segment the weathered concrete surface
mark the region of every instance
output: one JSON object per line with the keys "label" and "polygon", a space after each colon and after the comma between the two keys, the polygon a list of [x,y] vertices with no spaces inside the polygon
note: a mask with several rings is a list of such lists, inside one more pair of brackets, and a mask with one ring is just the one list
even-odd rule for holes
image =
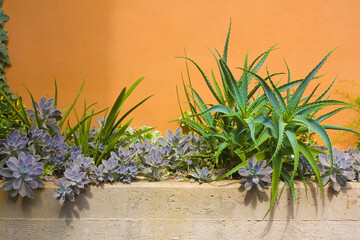
{"label": "weathered concrete surface", "polygon": [[46,184],[45,188],[36,192],[35,199],[9,198],[6,192],[0,190],[0,239],[161,239],[313,239],[360,239],[360,183],[350,183],[340,193],[336,193],[326,187],[320,199],[317,183],[308,183],[308,192],[300,182],[296,187],[298,199],[294,201],[289,190],[284,190],[283,194],[271,213],[266,218],[262,220],[269,206],[270,190],[263,193],[256,191],[246,192],[237,181],[224,181],[208,184],[199,184],[184,182],[165,181],[161,182],[140,182],[128,185],[123,184],[103,185],[99,187],[92,186],[84,193],[80,195],[74,203],[67,203],[62,207],[51,196],[55,190],[56,186],[50,183]]}

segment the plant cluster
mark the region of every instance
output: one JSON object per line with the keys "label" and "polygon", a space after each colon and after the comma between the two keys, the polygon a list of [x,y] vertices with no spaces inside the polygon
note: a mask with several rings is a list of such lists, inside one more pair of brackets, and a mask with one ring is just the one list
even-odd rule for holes
{"label": "plant cluster", "polygon": [[[100,184],[106,182],[119,182],[129,183],[139,177],[144,177],[150,180],[159,180],[167,178],[178,169],[188,169],[206,165],[204,158],[211,158],[204,140],[195,135],[182,135],[180,127],[173,134],[169,129],[164,138],[156,131],[151,132],[152,128],[145,127],[137,131],[128,126],[129,122],[123,125],[117,118],[124,99],[117,100],[108,117],[96,119],[99,127],[95,126],[89,131],[90,122],[89,117],[93,117],[93,110],[90,115],[84,114],[74,127],[69,127],[61,132],[62,123],[64,119],[61,112],[56,108],[56,98],[47,99],[42,97],[39,104],[33,100],[33,109],[26,109],[21,107],[18,113],[24,121],[25,128],[21,131],[13,130],[5,138],[0,140],[0,174],[6,181],[3,185],[3,190],[10,191],[10,197],[18,194],[32,198],[34,197],[33,189],[43,187],[43,181],[56,179],[59,187],[53,196],[59,200],[61,205],[66,200],[74,201],[76,195],[80,194],[90,183]],[[67,110],[64,115],[67,116],[69,112]]]}
{"label": "plant cluster", "polygon": [[[189,76],[189,85],[183,84],[190,112],[180,107],[182,115],[177,121],[182,125],[173,132],[169,130],[163,136],[152,128],[146,127],[136,130],[130,127],[132,119],[126,120],[131,113],[152,96],[144,98],[122,115],[120,113],[127,99],[143,78],[139,79],[127,89],[123,88],[112,107],[96,111],[95,104],[87,105],[85,101],[82,113],[78,114],[74,109],[85,82],[84,81],[74,101],[66,110],[61,112],[57,106],[57,89],[55,81],[55,97],[50,99],[42,97],[38,104],[28,89],[32,102],[32,108],[26,108],[22,103],[20,98],[16,101],[0,89],[0,95],[19,123],[0,138],[0,175],[5,181],[2,188],[10,192],[10,196],[20,195],[34,198],[33,189],[43,187],[43,181],[56,181],[59,187],[53,195],[62,204],[67,200],[72,201],[90,184],[121,182],[126,183],[145,178],[154,181],[181,176],[200,183],[230,178],[238,178],[246,190],[263,190],[271,185],[270,211],[278,195],[278,186],[281,179],[289,185],[295,199],[296,195],[294,180],[318,179],[321,192],[323,185],[330,183],[335,192],[346,185],[346,181],[360,180],[360,155],[357,150],[349,148],[346,152],[333,148],[326,129],[344,130],[358,133],[348,128],[321,124],[324,120],[345,109],[354,107],[344,102],[326,99],[332,84],[316,98],[315,93],[319,84],[307,96],[303,95],[312,82],[320,78],[317,74],[331,53],[327,54],[315,68],[302,79],[292,80],[287,63],[287,80],[285,84],[279,78],[283,73],[270,73],[268,69],[264,69],[265,76],[260,76],[261,69],[274,47],[266,51],[252,61],[246,55],[240,76],[236,78],[229,68],[227,61],[227,53],[230,34],[230,26],[222,56],[218,51],[211,52],[217,64],[221,81],[217,80],[212,70],[212,82],[196,62],[185,56],[186,62],[191,61],[200,72],[216,101],[215,103],[205,103],[203,99],[193,87]],[[315,145],[314,133],[318,135],[325,143],[325,147],[319,147]],[[72,126],[67,119],[73,110],[77,122]],[[319,114],[326,106],[340,106],[334,110]],[[97,126],[93,126],[93,120],[97,121]]]}
{"label": "plant cluster", "polygon": [[[200,95],[192,86],[190,77],[188,78],[189,86],[183,81],[184,89],[191,115],[187,116],[183,114],[181,118],[177,120],[205,139],[215,153],[213,168],[227,168],[227,173],[216,179],[219,180],[232,175],[238,171],[240,175],[248,179],[243,181],[247,190],[256,186],[261,189],[263,182],[270,182],[268,175],[262,176],[252,175],[249,173],[265,165],[264,160],[272,166],[271,189],[272,187],[270,210],[274,204],[278,193],[278,185],[281,179],[290,185],[295,199],[294,179],[310,173],[315,176],[322,190],[323,181],[322,174],[334,176],[337,171],[337,161],[332,150],[332,145],[326,129],[344,130],[357,132],[347,128],[322,124],[324,120],[347,108],[353,108],[351,104],[335,100],[329,100],[327,95],[336,78],[326,90],[317,96],[315,94],[320,84],[316,85],[308,95],[303,95],[311,83],[321,77],[317,75],[320,69],[333,51],[327,54],[313,70],[302,79],[292,80],[289,67],[285,61],[287,72],[287,82],[283,83],[282,78],[285,73],[270,73],[267,68],[262,70],[265,76],[260,76],[260,70],[275,47],[273,46],[250,62],[246,53],[243,66],[238,68],[242,73],[237,77],[229,70],[227,55],[231,26],[230,24],[223,54],[210,50],[216,62],[219,71],[220,81],[217,80],[212,70],[210,80],[195,61],[185,56],[186,63],[191,62],[200,72],[216,102],[212,103],[205,103]],[[309,139],[313,133],[317,134],[323,141],[328,150],[327,166],[321,151],[314,147]],[[334,110],[326,112],[319,116],[319,111],[329,106],[340,106]],[[304,166],[311,166],[311,170],[304,169]],[[261,163],[256,164],[254,158]],[[321,169],[317,164],[321,161]],[[243,169],[248,164],[248,170]],[[352,178],[346,174],[347,179]],[[298,171],[302,168],[305,172]],[[190,76],[187,64],[188,75]],[[338,171],[344,174],[343,170]],[[348,163],[344,164],[348,167]]]}

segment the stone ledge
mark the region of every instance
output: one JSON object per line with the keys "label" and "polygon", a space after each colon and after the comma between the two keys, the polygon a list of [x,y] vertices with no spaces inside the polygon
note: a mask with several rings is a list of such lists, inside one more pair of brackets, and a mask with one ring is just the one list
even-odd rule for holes
{"label": "stone ledge", "polygon": [[318,185],[313,182],[308,182],[308,192],[302,183],[296,183],[296,188],[298,199],[294,201],[289,189],[285,190],[271,213],[263,220],[265,214],[269,206],[270,190],[264,192],[254,191],[247,192],[240,186],[239,181],[224,181],[202,184],[170,181],[154,182],[139,181],[131,184],[106,184],[98,187],[92,186],[76,198],[76,202],[67,202],[61,207],[58,201],[51,197],[56,187],[53,183],[46,183],[44,189],[36,190],[35,199],[21,198],[10,199],[7,192],[0,191],[0,239],[44,239],[50,235],[57,239],[115,239],[143,239],[212,239],[216,238],[221,239],[278,239],[282,236],[305,239],[301,237],[323,239],[337,239],[345,237],[352,239],[358,239],[360,232],[360,183],[348,183],[347,187],[336,193],[328,187],[324,188],[323,195],[320,199]]}

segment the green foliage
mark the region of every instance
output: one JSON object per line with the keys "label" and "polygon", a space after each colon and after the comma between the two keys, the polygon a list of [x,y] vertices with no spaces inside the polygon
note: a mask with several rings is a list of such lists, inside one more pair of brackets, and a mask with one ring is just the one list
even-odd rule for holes
{"label": "green foliage", "polygon": [[[4,23],[9,20],[9,16],[5,14],[3,10],[1,8],[0,11],[0,88],[6,92],[11,93],[8,86],[5,78],[5,74],[4,67],[11,64],[9,60],[8,52],[7,49],[6,44],[8,40],[8,37],[7,32],[3,27]],[[0,4],[0,9],[2,6],[2,1]]]}
{"label": "green foliage", "polygon": [[[259,162],[267,158],[273,169],[271,201],[269,211],[276,201],[278,185],[281,177],[292,186],[294,177],[298,169],[300,152],[304,156],[313,169],[322,191],[322,186],[320,172],[316,161],[313,155],[313,147],[308,146],[301,141],[300,137],[307,133],[308,137],[313,131],[323,140],[327,148],[331,150],[332,146],[328,135],[325,129],[332,129],[354,131],[350,129],[334,126],[322,125],[321,122],[342,110],[348,108],[354,108],[349,104],[335,100],[323,100],[329,91],[331,84],[319,97],[315,98],[316,86],[309,96],[303,95],[312,80],[322,77],[316,75],[332,52],[328,53],[325,57],[305,78],[297,80],[291,80],[289,67],[287,65],[287,83],[282,85],[274,83],[274,79],[284,73],[269,74],[268,69],[263,70],[265,77],[259,76],[259,71],[266,61],[269,54],[274,50],[274,46],[269,49],[250,62],[246,53],[240,77],[236,78],[227,65],[227,54],[230,32],[229,28],[223,55],[210,51],[216,60],[221,78],[221,88],[212,71],[212,84],[197,63],[186,56],[184,58],[194,64],[201,74],[210,91],[216,100],[215,104],[204,103],[197,91],[191,87],[191,81],[189,77],[190,86],[186,87],[183,81],[187,102],[193,115],[189,118],[183,115],[181,119],[177,120],[186,125],[203,137],[209,142],[215,152],[215,160],[213,164],[218,168],[224,168],[231,169],[228,173],[217,179],[221,179],[235,173],[240,167],[244,167],[247,161],[254,155]],[[336,110],[326,113],[320,116],[316,115],[323,107],[341,105]],[[331,168],[333,164],[332,151],[329,151]],[[294,156],[293,161],[289,163],[287,156]],[[285,162],[293,167],[282,168]],[[295,191],[293,192],[296,199]]]}
{"label": "green foliage", "polygon": [[0,139],[5,138],[6,135],[10,133],[12,129],[17,129],[21,128],[21,121],[14,110],[9,104],[3,95],[5,95],[11,102],[10,104],[18,108],[21,103],[21,99],[15,97],[13,93],[10,90],[5,77],[5,69],[4,71],[5,66],[10,65],[8,53],[6,45],[8,38],[7,31],[3,27],[4,23],[9,20],[9,16],[5,14],[1,8],[2,6],[2,1],[0,1],[0,91],[4,94],[0,96]]}
{"label": "green foliage", "polygon": [[[135,82],[129,89],[123,88],[109,112],[108,114],[106,109],[96,112],[91,104],[88,108],[85,101],[83,113],[80,119],[77,115],[77,124],[72,127],[68,124],[66,131],[66,139],[72,138],[75,145],[82,147],[82,151],[85,156],[93,158],[95,163],[97,166],[101,163],[103,159],[107,159],[112,151],[122,144],[153,129],[154,128],[145,128],[142,130],[131,133],[125,131],[129,128],[132,119],[131,119],[124,123],[124,119],[138,107],[152,96],[146,97],[121,116],[120,113],[126,100],[132,92],[144,78],[144,76]],[[97,121],[100,129],[95,128],[91,133],[91,123],[93,116],[102,112],[106,111],[105,116]],[[75,105],[76,100],[75,100],[73,105]]]}

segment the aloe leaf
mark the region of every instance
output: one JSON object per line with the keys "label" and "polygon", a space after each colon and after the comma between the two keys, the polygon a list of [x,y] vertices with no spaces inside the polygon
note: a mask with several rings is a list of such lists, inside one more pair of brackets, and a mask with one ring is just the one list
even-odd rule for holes
{"label": "aloe leaf", "polygon": [[283,143],[285,131],[285,129],[287,125],[287,123],[285,123],[281,117],[280,117],[278,121],[278,127],[277,144],[275,150],[271,159],[270,158],[270,162],[278,153]]}
{"label": "aloe leaf", "polygon": [[316,99],[315,102],[320,101],[321,101],[324,96],[326,95],[333,85],[337,78],[338,74],[337,74],[332,82],[329,86],[325,91],[324,93],[319,96],[320,97]]}
{"label": "aloe leaf", "polygon": [[254,143],[256,142],[255,135],[255,128],[254,119],[252,117],[248,117],[250,118],[244,119],[248,126],[250,130],[250,134],[252,139],[254,142]]}
{"label": "aloe leaf", "polygon": [[239,105],[239,109],[244,113],[246,110],[246,104],[243,100],[242,96],[237,86],[236,81],[233,76],[231,72],[225,62],[221,59],[219,61],[221,67],[224,74],[227,85],[229,88],[230,92],[238,105]]}
{"label": "aloe leaf", "polygon": [[[276,49],[273,48],[278,44],[274,44],[276,45],[271,46],[267,51],[263,53],[255,59],[255,61],[250,65],[248,69],[255,73],[259,72],[258,71],[261,67],[267,58],[270,52]],[[252,68],[255,63],[261,56],[263,56],[257,65],[252,69]],[[249,84],[249,82],[253,79],[251,78],[254,76],[250,75],[247,80]]]}
{"label": "aloe leaf", "polygon": [[255,124],[256,123],[261,124],[265,126],[266,126],[271,129],[274,133],[277,132],[275,127],[271,120],[267,117],[262,115],[259,116],[254,119]]}
{"label": "aloe leaf", "polygon": [[212,107],[208,109],[207,110],[207,111],[202,114],[209,112],[218,112],[228,115],[237,115],[236,112],[235,112],[231,109],[225,106],[221,105],[217,105]]}
{"label": "aloe leaf", "polygon": [[225,103],[224,100],[221,90],[216,80],[213,70],[211,72],[213,81],[217,94],[217,95],[221,101],[220,104],[224,104]]}
{"label": "aloe leaf", "polygon": [[313,90],[309,96],[305,98],[304,103],[303,101],[302,106],[304,106],[308,103],[311,98],[315,93],[317,89],[320,85],[321,84],[317,84],[317,85]]}
{"label": "aloe leaf", "polygon": [[267,140],[271,138],[273,136],[270,134],[270,130],[267,128],[265,128],[261,133],[258,138],[254,145],[252,145],[248,150],[247,148],[246,152],[249,152],[257,148],[263,143]]}
{"label": "aloe leaf", "polygon": [[291,177],[291,179],[293,179],[297,171],[297,170],[299,163],[299,149],[296,137],[296,135],[293,131],[289,130],[285,130],[285,133],[288,139],[293,150],[294,156],[294,168],[293,173]]}
{"label": "aloe leaf", "polygon": [[321,176],[320,171],[318,167],[317,163],[313,155],[306,145],[301,142],[299,142],[299,149],[301,153],[302,153],[309,163],[313,169],[317,178],[319,184],[320,192],[320,196],[322,195],[322,191],[323,189]]}
{"label": "aloe leaf", "polygon": [[[242,100],[245,103],[247,103],[247,99],[248,85],[248,72],[244,70],[241,78],[241,82],[240,80],[239,84]],[[248,52],[247,52],[245,57],[243,69],[248,69]]]}
{"label": "aloe leaf", "polygon": [[301,98],[303,94],[309,83],[322,66],[330,55],[335,49],[331,51],[323,58],[323,59],[307,76],[302,82],[295,92],[291,98],[289,105],[290,109],[293,109],[298,105]]}
{"label": "aloe leaf", "polygon": [[280,108],[280,105],[275,95],[268,85],[265,81],[265,80],[255,73],[252,72],[245,69],[242,70],[247,71],[256,77],[260,83],[266,95],[272,106],[277,107],[275,108]]}
{"label": "aloe leaf", "polygon": [[63,115],[63,117],[59,123],[59,125],[60,129],[61,129],[67,118],[70,113],[74,107],[80,95],[85,84],[86,76],[87,75],[85,75],[84,79],[80,88],[77,94],[77,95],[74,100],[70,107],[69,107]]}
{"label": "aloe leaf", "polygon": [[[284,60],[287,70],[288,76],[287,83],[289,84],[291,82],[291,78],[290,69],[285,59]],[[289,88],[286,90],[287,92],[286,98],[287,100],[288,105],[290,101],[290,88]]]}
{"label": "aloe leaf", "polygon": [[360,134],[360,132],[354,130],[349,128],[337,126],[328,125],[322,124],[321,126],[326,129],[335,130],[339,130],[352,132],[358,134]]}
{"label": "aloe leaf", "polygon": [[205,74],[198,64],[193,60],[187,57],[178,57],[180,58],[184,58],[190,61],[197,67],[204,79],[208,87],[218,102],[222,102],[221,101],[217,95],[210,82]]}
{"label": "aloe leaf", "polygon": [[272,86],[274,91],[273,91],[277,97],[278,101],[280,104],[281,108],[285,111],[286,109],[286,105],[284,100],[280,92],[276,86],[274,84],[272,80],[268,71],[267,70],[267,74],[270,82]]}
{"label": "aloe leaf", "polygon": [[289,184],[291,191],[293,197],[295,201],[297,200],[297,196],[296,195],[294,183],[293,178],[293,176],[289,176],[291,175],[283,168],[282,169],[281,174],[287,183],[289,183]]}
{"label": "aloe leaf", "polygon": [[327,119],[337,113],[343,110],[348,109],[350,108],[348,107],[342,107],[337,109],[336,109],[332,111],[317,118],[316,119],[317,122],[321,122]]}
{"label": "aloe leaf", "polygon": [[303,115],[305,116],[311,113],[315,113],[324,107],[328,106],[341,105],[348,105],[348,108],[351,108],[351,104],[336,100],[322,100],[324,101],[314,102],[310,103],[305,106],[301,107],[295,111],[294,110],[293,115]]}
{"label": "aloe leaf", "polygon": [[230,23],[228,31],[226,40],[223,54],[223,58],[225,63],[227,63],[227,59],[228,47],[230,36],[231,30],[231,26],[232,22],[230,17]]}
{"label": "aloe leaf", "polygon": [[208,109],[207,107],[200,96],[199,95],[192,87],[191,89],[195,95],[199,103],[199,109],[206,120],[207,123],[212,124],[213,122],[213,118],[211,114],[209,113],[205,113]]}
{"label": "aloe leaf", "polygon": [[225,142],[224,142],[218,146],[218,150],[216,151],[215,158],[215,163],[218,164],[218,160],[220,159],[218,159],[222,151],[230,145],[229,143]]}
{"label": "aloe leaf", "polygon": [[264,217],[265,218],[269,212],[270,212],[275,203],[277,195],[279,182],[280,181],[280,177],[282,165],[282,154],[278,153],[280,154],[276,154],[272,161],[273,165],[272,179],[271,190],[271,199],[269,208],[267,212]]}
{"label": "aloe leaf", "polygon": [[311,127],[311,130],[318,134],[324,142],[328,150],[330,158],[331,165],[331,169],[330,172],[332,171],[333,165],[333,155],[331,142],[329,137],[325,130],[319,123],[314,120],[310,118],[306,118],[306,119],[309,123]]}

